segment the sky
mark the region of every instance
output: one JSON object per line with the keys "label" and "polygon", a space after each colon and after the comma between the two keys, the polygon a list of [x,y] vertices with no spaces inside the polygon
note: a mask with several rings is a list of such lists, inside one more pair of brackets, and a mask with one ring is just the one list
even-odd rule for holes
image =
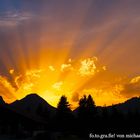
{"label": "sky", "polygon": [[66,0],[39,0],[1,0],[0,3],[0,96],[2,96],[6,102],[10,103],[31,93],[37,93],[47,101],[54,106],[56,106],[59,99],[62,95],[66,95],[74,108],[77,104],[78,100],[84,95],[92,94],[96,104],[101,106],[114,104],[125,101],[129,98],[140,95],[140,66],[139,62],[140,58],[139,52],[140,52],[140,0]]}

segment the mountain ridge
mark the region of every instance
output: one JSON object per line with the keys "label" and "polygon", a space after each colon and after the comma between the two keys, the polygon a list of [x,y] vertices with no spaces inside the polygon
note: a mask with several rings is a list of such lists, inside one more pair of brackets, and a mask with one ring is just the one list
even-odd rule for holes
{"label": "mountain ridge", "polygon": [[54,115],[56,111],[56,110],[57,109],[52,106],[46,101],[38,95],[34,93],[33,93],[31,94],[30,94],[26,96],[20,100],[16,100],[16,101],[10,104],[9,103],[10,108],[14,110],[23,115],[25,115],[33,118],[40,121],[44,121],[44,120],[46,121],[45,117],[47,118]]}
{"label": "mountain ridge", "polygon": [[[8,105],[10,108],[16,110],[14,111],[22,112],[23,115],[24,113],[35,117],[39,116],[37,114],[37,110],[40,106],[41,109],[41,107],[54,115],[56,112],[57,108],[56,108],[52,106],[45,100],[41,97],[35,93],[30,93],[32,94],[29,94],[20,100],[17,100],[10,104],[6,104],[1,96],[0,97],[0,105]],[[130,112],[138,111],[140,114],[140,97],[133,97],[127,100],[122,103],[115,104],[111,106],[101,107],[103,106],[97,106],[98,109],[101,110],[104,108],[108,108],[106,109],[111,110],[112,107],[114,107],[118,110],[124,114],[126,114]],[[72,112],[76,113],[78,109],[78,106],[76,109],[72,111]]]}

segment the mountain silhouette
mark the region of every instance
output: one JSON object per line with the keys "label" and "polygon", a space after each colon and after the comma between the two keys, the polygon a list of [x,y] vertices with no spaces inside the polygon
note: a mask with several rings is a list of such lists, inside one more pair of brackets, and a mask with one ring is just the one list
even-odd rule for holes
{"label": "mountain silhouette", "polygon": [[[137,112],[139,112],[140,114],[140,97],[134,97],[130,99],[129,99],[123,103],[118,104],[114,105],[118,111],[119,111],[124,114],[126,114],[130,112],[132,113]],[[109,106],[108,108],[110,108]]]}
{"label": "mountain silhouette", "polygon": [[[140,120],[139,122],[140,112],[140,97],[134,97],[122,103],[110,106],[105,107],[95,106],[90,108],[86,108],[78,107],[72,112],[70,108],[67,108],[69,104],[68,104],[67,100],[62,100],[64,97],[60,100],[58,108],[53,107],[49,104],[37,94],[33,93],[33,94],[28,95],[22,99],[14,102],[10,104],[7,104],[4,102],[2,97],[0,97],[0,133],[9,133],[9,132],[16,135],[20,135],[24,133],[33,136],[33,132],[41,131],[43,137],[47,140],[46,136],[54,136],[58,134],[64,137],[67,132],[71,135],[75,135],[79,137],[86,137],[90,132],[94,130],[94,132],[100,133],[101,131],[105,133],[116,132],[139,132]],[[40,135],[38,139],[42,139]],[[97,111],[93,112],[94,108]],[[4,132],[3,131],[4,128]]]}
{"label": "mountain silhouette", "polygon": [[[134,97],[132,98],[131,98],[122,103],[117,104],[110,106],[103,107],[99,106],[97,106],[97,111],[99,115],[101,114],[104,108],[106,108],[108,111],[109,112],[111,113],[113,107],[115,107],[117,110],[118,111],[123,114],[126,115],[129,113],[133,113],[138,112],[140,113],[140,97]],[[74,115],[76,115],[76,117],[79,109],[79,107],[78,107],[74,110],[73,111]]]}
{"label": "mountain silhouette", "polygon": [[[0,95],[0,105],[4,105],[8,106],[8,107],[16,112],[20,113],[21,114],[26,115],[31,117],[36,118],[40,116],[39,113],[39,109],[44,110],[46,110],[50,115],[50,117],[54,116],[57,110],[58,109],[52,106],[48,103],[42,98],[38,95],[34,93],[31,94],[27,95],[27,96],[20,100],[16,100],[16,101],[10,104],[9,105],[5,103],[2,97]],[[131,112],[134,113],[132,112],[138,111],[140,114],[140,97],[134,97],[130,99],[129,99],[122,103],[116,104],[111,106],[103,107],[97,106],[98,113],[100,114],[105,107],[109,112],[111,112],[112,107],[114,107],[120,112],[124,114]],[[79,108],[77,107],[73,112],[74,116],[75,114],[76,116],[79,109]]]}
{"label": "mountain silhouette", "polygon": [[[56,108],[55,108],[49,104],[42,98],[36,94],[34,93],[32,94],[30,94],[23,98],[24,99],[18,100],[17,100],[9,105],[11,108],[20,113],[24,115],[29,116],[36,119],[43,119],[41,118],[45,117],[47,118],[48,116],[52,117],[55,113],[56,112]],[[44,117],[43,115],[44,112]]]}
{"label": "mountain silhouette", "polygon": [[6,104],[1,95],[0,97],[0,105],[5,105]]}
{"label": "mountain silhouette", "polygon": [[18,133],[19,126],[21,123],[24,124],[24,128],[27,127],[25,128],[30,128],[34,126],[32,125],[36,123],[36,121],[31,118],[19,113],[15,110],[10,107],[9,105],[4,102],[2,97],[0,97],[0,134],[3,133],[8,133],[6,132],[14,133]]}

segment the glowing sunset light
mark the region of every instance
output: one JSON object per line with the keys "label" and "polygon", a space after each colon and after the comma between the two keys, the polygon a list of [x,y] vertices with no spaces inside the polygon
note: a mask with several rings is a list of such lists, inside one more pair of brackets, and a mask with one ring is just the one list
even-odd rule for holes
{"label": "glowing sunset light", "polygon": [[[9,92],[13,93],[13,91],[17,99],[20,99],[30,93],[37,93],[44,98],[53,105],[56,106],[59,99],[62,94],[65,94],[70,100],[72,97],[74,92],[76,92],[76,88],[80,86],[82,82],[81,79],[86,83],[86,81],[90,78],[94,76],[99,68],[97,68],[95,63],[94,60],[98,61],[97,60],[97,58],[93,57],[95,58],[89,58],[81,60],[82,59],[76,60],[74,64],[72,64],[72,61],[68,60],[69,63],[61,64],[55,64],[55,66],[51,65],[45,67],[41,69],[32,69],[28,70],[24,73],[20,73],[16,75],[15,74],[13,78],[10,82],[3,77],[1,77],[1,83],[3,82],[3,83]],[[53,100],[49,100],[48,96],[51,96],[52,92],[55,97]],[[8,72],[13,76],[14,71],[16,74],[16,70],[12,69]],[[81,92],[83,89],[82,87]],[[4,80],[6,81],[5,83]]]}
{"label": "glowing sunset light", "polygon": [[53,1],[46,1],[40,2],[29,2],[24,1],[15,3],[14,1],[8,1],[8,6],[5,10],[4,4],[0,6],[0,87],[0,96],[2,96],[6,102],[10,103],[18,99],[20,99],[31,93],[35,93],[44,98],[47,102],[56,107],[59,100],[62,95],[67,96],[73,108],[75,108],[80,98],[84,95],[91,94],[95,101],[96,105],[103,106],[122,102],[129,98],[136,96],[140,96],[140,67],[139,63],[140,57],[139,53],[140,49],[139,45],[140,41],[139,37],[140,35],[140,13],[139,3],[136,0],[125,2],[116,1],[116,4],[109,0],[106,2],[101,2],[100,0],[72,1],[63,0],[63,2]]}

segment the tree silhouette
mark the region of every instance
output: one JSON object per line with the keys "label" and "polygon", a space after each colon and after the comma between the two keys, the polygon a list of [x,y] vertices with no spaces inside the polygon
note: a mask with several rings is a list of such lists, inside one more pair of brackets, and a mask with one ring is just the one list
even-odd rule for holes
{"label": "tree silhouette", "polygon": [[86,108],[87,108],[87,112],[92,118],[93,116],[96,112],[96,108],[95,103],[91,95],[89,95],[87,99],[87,103]]}
{"label": "tree silhouette", "polygon": [[80,117],[84,116],[82,117],[87,116],[91,116],[91,117],[95,114],[96,110],[96,109],[95,103],[91,95],[88,96],[88,99],[85,95],[80,99],[79,104],[79,112],[77,113],[81,113],[78,115],[83,115]]}
{"label": "tree silhouette", "polygon": [[87,98],[85,95],[80,99],[79,103],[78,114],[78,122],[79,122],[78,124],[81,132],[79,133],[82,133],[84,136],[84,133],[88,133],[91,129],[92,127],[93,129],[93,125],[95,121],[96,108],[95,103],[92,97],[91,96],[90,94]]}
{"label": "tree silhouette", "polygon": [[93,100],[92,96],[90,94],[87,99],[87,107],[92,108],[96,107],[95,106],[95,102]]}
{"label": "tree silhouette", "polygon": [[85,118],[86,116],[86,112],[87,102],[87,98],[85,94],[79,101],[78,115],[78,116],[81,121],[87,118]]}
{"label": "tree silhouette", "polygon": [[65,112],[69,112],[70,110],[70,105],[68,101],[67,102],[67,97],[63,95],[60,99],[60,100],[57,107],[58,109],[58,111]]}
{"label": "tree silhouette", "polygon": [[79,107],[86,107],[87,98],[85,94],[80,100],[79,103]]}
{"label": "tree silhouette", "polygon": [[71,111],[69,102],[67,101],[67,97],[63,95],[60,99],[60,100],[57,107],[56,120],[56,125],[57,125],[56,127],[61,130],[66,131],[72,130],[73,124],[73,118],[72,111]]}
{"label": "tree silhouette", "polygon": [[89,95],[87,99],[86,111],[87,117],[86,115],[87,125],[88,123],[87,129],[88,131],[92,131],[93,127],[95,129],[98,124],[96,116],[96,111],[97,113],[95,103],[91,95]]}

